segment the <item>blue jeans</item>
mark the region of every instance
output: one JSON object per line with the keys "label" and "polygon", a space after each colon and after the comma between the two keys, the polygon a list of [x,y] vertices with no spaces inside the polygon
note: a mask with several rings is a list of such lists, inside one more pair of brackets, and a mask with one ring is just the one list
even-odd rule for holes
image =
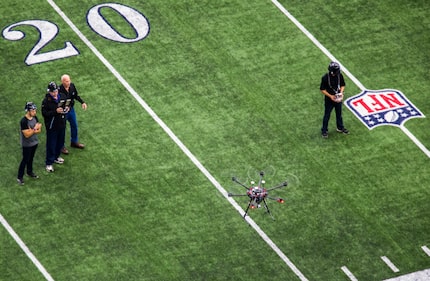
{"label": "blue jeans", "polygon": [[70,124],[71,139],[71,143],[78,143],[78,127],[76,115],[74,108],[73,106],[68,113],[66,115],[66,119]]}

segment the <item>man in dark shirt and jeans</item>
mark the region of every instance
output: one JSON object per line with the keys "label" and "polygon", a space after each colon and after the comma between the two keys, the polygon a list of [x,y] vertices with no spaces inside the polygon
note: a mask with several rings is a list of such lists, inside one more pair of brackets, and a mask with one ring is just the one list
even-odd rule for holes
{"label": "man in dark shirt and jeans", "polygon": [[58,92],[58,88],[55,82],[50,82],[48,86],[47,93],[42,103],[42,112],[46,129],[46,170],[49,172],[54,172],[53,163],[62,164],[65,160],[60,157],[61,151],[64,144],[65,134],[66,120],[65,116],[69,109],[67,105],[68,102],[65,95]]}
{"label": "man in dark shirt and jeans", "polygon": [[328,125],[331,113],[333,109],[335,109],[336,117],[337,132],[345,134],[349,134],[349,132],[344,126],[342,116],[342,105],[343,95],[345,87],[345,83],[344,78],[341,72],[339,63],[335,62],[331,62],[328,67],[328,73],[322,76],[320,87],[320,91],[325,95],[324,100],[325,109],[324,114],[322,126],[321,130],[323,138],[328,138]]}
{"label": "man in dark shirt and jeans", "polygon": [[[74,108],[75,100],[76,100],[80,103],[83,110],[87,110],[87,105],[84,101],[80,96],[75,86],[71,81],[70,76],[66,74],[61,76],[61,81],[62,83],[59,88],[59,92],[66,95],[68,99],[71,100],[69,112],[66,115],[66,120],[70,122],[71,141],[70,146],[75,148],[84,149],[84,144],[80,143],[78,139],[78,125],[76,115]],[[63,154],[68,154],[69,152],[65,146],[63,146],[62,151]]]}

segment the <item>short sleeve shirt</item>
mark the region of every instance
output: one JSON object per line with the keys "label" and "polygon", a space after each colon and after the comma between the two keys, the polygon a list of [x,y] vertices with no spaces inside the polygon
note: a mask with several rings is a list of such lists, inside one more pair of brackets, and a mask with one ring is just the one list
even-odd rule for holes
{"label": "short sleeve shirt", "polygon": [[37,144],[38,144],[38,139],[37,134],[34,134],[28,138],[27,138],[23,135],[22,130],[31,129],[33,129],[38,121],[37,117],[36,116],[34,117],[30,120],[28,119],[25,116],[21,119],[20,124],[21,132],[20,130],[21,143],[22,147],[31,147]]}
{"label": "short sleeve shirt", "polygon": [[338,73],[340,74],[334,76],[329,74],[330,73],[326,73],[321,79],[320,90],[325,90],[332,95],[335,95],[336,93],[340,88],[340,87],[345,86],[345,82],[342,73]]}

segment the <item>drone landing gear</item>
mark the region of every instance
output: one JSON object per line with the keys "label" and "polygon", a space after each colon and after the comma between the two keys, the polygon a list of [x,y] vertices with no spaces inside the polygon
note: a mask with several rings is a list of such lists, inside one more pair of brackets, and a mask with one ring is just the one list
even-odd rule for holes
{"label": "drone landing gear", "polygon": [[[252,201],[255,201],[251,198],[248,204],[247,208],[243,217],[244,219],[247,215],[247,213],[250,207],[252,209],[256,208],[260,208],[261,206],[261,204],[256,204],[255,206],[255,202]],[[264,207],[269,215],[270,215],[273,220],[275,220],[273,216],[270,211],[265,199],[263,197],[262,203],[263,201]]]}

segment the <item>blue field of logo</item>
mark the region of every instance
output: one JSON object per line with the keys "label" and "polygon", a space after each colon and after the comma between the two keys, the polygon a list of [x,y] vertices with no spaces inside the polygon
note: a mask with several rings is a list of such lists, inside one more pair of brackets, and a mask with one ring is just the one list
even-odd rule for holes
{"label": "blue field of logo", "polygon": [[365,90],[359,94],[346,99],[345,104],[364,125],[370,130],[378,126],[385,125],[397,126],[400,127],[405,122],[411,118],[426,118],[405,96],[405,95],[398,90],[390,89],[385,89],[381,90]]}

